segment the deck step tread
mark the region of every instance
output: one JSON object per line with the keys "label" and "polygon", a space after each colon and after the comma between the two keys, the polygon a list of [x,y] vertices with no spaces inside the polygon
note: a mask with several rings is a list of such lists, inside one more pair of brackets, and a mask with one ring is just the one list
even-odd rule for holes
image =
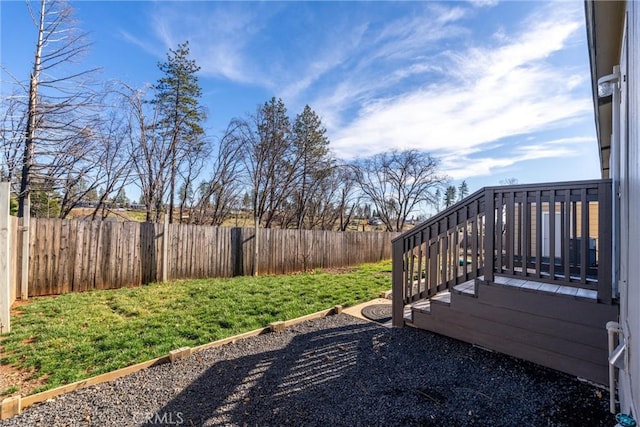
{"label": "deck step tread", "polygon": [[544,282],[527,280],[516,278],[512,278],[501,276],[495,276],[494,279],[493,284],[512,287],[519,288],[531,291],[570,296],[578,298],[596,301],[597,299],[597,290],[593,290]]}
{"label": "deck step tread", "polygon": [[437,294],[432,297],[431,298],[431,302],[435,302],[439,303],[450,304],[451,300],[451,294],[449,291],[445,291]]}
{"label": "deck step tread", "polygon": [[475,279],[453,286],[453,290],[459,294],[462,294],[475,296]]}
{"label": "deck step tread", "polygon": [[405,310],[404,315],[405,319],[411,319],[411,314],[414,310],[419,311],[425,313],[431,313],[431,306],[432,302],[443,304],[450,304],[451,295],[449,291],[444,291],[435,295],[430,298],[417,301],[409,305],[405,306]]}

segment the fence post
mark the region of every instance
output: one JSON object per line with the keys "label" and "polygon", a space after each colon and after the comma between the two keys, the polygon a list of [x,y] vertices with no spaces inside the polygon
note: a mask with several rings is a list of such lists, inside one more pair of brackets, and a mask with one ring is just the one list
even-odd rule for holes
{"label": "fence post", "polygon": [[22,234],[21,263],[21,300],[26,301],[29,296],[29,291],[28,287],[29,279],[29,269],[30,247],[30,209],[31,205],[30,200],[30,192],[28,192],[24,200],[25,208],[23,213],[21,230]]}
{"label": "fence post", "polygon": [[243,236],[242,229],[238,227],[234,227],[230,229],[231,233],[231,263],[232,269],[231,273],[232,277],[244,275],[244,266],[243,243]]}
{"label": "fence post", "polygon": [[259,260],[259,242],[258,238],[259,228],[259,219],[256,215],[254,218],[254,267],[253,276],[257,277],[259,273],[258,274],[259,268],[258,270]]}
{"label": "fence post", "polygon": [[166,211],[164,214],[163,228],[162,237],[163,235],[162,244],[162,274],[161,278],[163,283],[168,281],[168,231],[169,226],[168,215]]}
{"label": "fence post", "polygon": [[10,322],[10,317],[11,293],[10,289],[11,283],[11,279],[10,269],[12,264],[10,260],[11,256],[10,246],[9,223],[9,201],[10,183],[1,181],[0,186],[0,333],[7,333],[11,331]]}

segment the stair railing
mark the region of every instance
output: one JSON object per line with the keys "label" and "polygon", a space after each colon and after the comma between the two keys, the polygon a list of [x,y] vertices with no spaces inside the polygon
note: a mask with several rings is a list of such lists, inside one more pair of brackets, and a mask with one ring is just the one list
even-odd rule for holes
{"label": "stair railing", "polygon": [[404,305],[433,295],[458,284],[475,278],[482,274],[484,266],[484,235],[485,225],[484,210],[485,191],[483,188],[398,237],[392,241],[393,289],[393,326],[402,326]]}

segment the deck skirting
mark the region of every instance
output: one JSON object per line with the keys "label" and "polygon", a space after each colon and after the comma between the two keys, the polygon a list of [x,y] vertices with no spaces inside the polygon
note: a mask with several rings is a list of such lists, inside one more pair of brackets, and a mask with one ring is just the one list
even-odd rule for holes
{"label": "deck skirting", "polygon": [[606,322],[618,319],[618,306],[562,294],[536,291],[492,283],[480,282],[476,285],[477,293],[461,292],[452,292],[448,298],[443,298],[436,304],[418,305],[413,309],[411,325],[548,367],[601,384],[606,384],[608,380],[608,355]]}

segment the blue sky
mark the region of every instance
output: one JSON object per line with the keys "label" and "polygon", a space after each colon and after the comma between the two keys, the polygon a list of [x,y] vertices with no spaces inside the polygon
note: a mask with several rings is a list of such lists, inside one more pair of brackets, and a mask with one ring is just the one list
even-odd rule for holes
{"label": "blue sky", "polygon": [[[248,2],[91,1],[73,2],[81,29],[88,31],[93,44],[81,67],[101,66],[101,78],[121,80],[138,87],[160,78],[157,62],[164,60],[167,50],[188,39],[193,57],[201,67],[200,80],[209,117],[206,126],[209,136],[219,136],[231,118],[244,116],[273,96],[282,98],[292,118],[308,104],[322,117],[336,157],[351,159],[393,149],[421,148],[442,160],[442,170],[458,183],[464,178],[472,190],[513,177],[522,183],[599,178],[599,172],[582,1],[542,2],[501,2],[487,0],[466,2]],[[0,57],[3,67],[19,78],[27,79],[36,33],[24,1],[1,1],[0,6],[1,34]],[[3,71],[3,93],[8,91],[9,76]]]}

